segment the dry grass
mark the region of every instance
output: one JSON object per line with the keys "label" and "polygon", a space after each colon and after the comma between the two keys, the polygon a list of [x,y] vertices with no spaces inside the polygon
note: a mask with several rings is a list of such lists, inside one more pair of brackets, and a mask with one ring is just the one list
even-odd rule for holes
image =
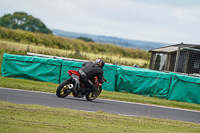
{"label": "dry grass", "polygon": [[105,60],[105,62],[109,63],[113,63],[116,62],[121,65],[124,65],[131,66],[134,64],[139,64],[137,65],[147,67],[149,63],[150,62],[142,59],[136,59],[121,57],[117,55],[101,54],[103,53],[97,54],[90,53],[73,51],[59,49],[51,48],[43,46],[38,46],[34,45],[17,43],[13,42],[5,41],[0,40],[0,49],[1,53],[5,53],[26,54],[26,52],[28,52],[42,54],[57,56],[62,57],[67,57],[71,58],[74,56],[77,58],[84,59],[92,61],[96,60],[96,58],[100,58],[99,57]]}

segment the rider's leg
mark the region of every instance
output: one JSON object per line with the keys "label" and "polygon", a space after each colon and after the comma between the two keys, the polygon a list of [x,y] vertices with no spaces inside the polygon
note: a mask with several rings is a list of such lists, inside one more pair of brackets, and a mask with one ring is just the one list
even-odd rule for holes
{"label": "rider's leg", "polygon": [[93,82],[85,77],[82,77],[81,75],[81,79],[82,83],[84,83],[86,87],[87,88],[82,88],[85,90],[89,92],[93,92],[97,91],[97,89]]}

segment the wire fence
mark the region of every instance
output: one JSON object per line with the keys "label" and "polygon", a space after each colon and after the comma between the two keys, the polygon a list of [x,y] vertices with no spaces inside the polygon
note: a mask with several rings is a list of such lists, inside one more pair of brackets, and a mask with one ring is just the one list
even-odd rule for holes
{"label": "wire fence", "polygon": [[196,49],[181,47],[180,46],[177,52],[177,54],[176,61],[174,71],[177,72],[181,73],[185,73],[189,75],[196,76],[200,76],[200,49]]}

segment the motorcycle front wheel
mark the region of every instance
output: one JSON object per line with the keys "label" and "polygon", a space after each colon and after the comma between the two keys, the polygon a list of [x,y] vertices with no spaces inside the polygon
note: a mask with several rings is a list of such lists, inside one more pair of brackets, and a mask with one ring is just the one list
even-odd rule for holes
{"label": "motorcycle front wheel", "polygon": [[64,81],[57,87],[56,94],[58,97],[63,98],[67,96],[71,93],[71,88],[73,87],[73,83],[71,79],[72,78],[69,79]]}
{"label": "motorcycle front wheel", "polygon": [[97,94],[96,92],[96,96],[93,92],[89,92],[86,96],[86,99],[89,101],[91,101],[97,98],[100,94],[102,90],[102,86],[99,86],[98,89]]}

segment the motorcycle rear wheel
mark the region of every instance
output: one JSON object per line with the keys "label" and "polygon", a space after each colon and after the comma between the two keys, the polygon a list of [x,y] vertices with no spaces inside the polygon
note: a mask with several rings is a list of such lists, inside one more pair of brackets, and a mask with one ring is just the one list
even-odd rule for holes
{"label": "motorcycle rear wheel", "polygon": [[56,94],[58,97],[63,98],[67,96],[71,93],[71,91],[70,87],[73,87],[73,83],[71,79],[72,78],[69,79],[64,81],[57,87]]}
{"label": "motorcycle rear wheel", "polygon": [[99,86],[98,89],[97,94],[95,96],[93,92],[89,92],[86,96],[86,99],[89,101],[91,101],[97,98],[100,94],[102,90],[102,86]]}

